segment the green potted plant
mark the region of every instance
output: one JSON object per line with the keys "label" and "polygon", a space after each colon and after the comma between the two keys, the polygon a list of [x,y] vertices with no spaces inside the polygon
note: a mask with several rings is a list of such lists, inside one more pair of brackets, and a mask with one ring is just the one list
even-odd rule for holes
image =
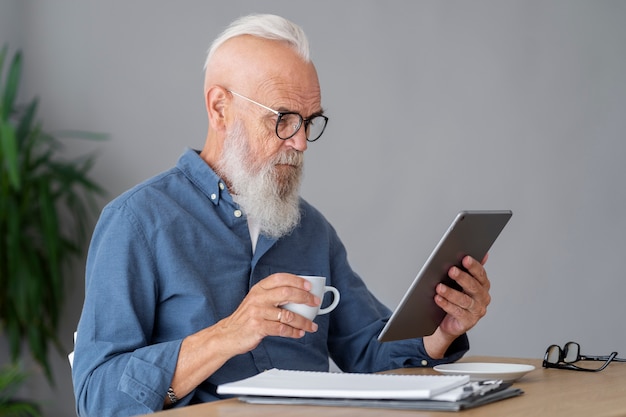
{"label": "green potted plant", "polygon": [[[22,57],[20,50],[15,53],[6,72],[4,66],[9,46],[4,46],[0,52],[0,286],[0,335],[5,335],[8,341],[12,364],[18,363],[23,345],[28,346],[35,361],[41,365],[48,380],[52,383],[53,378],[48,358],[48,347],[52,345],[63,351],[57,336],[57,331],[65,294],[69,261],[82,253],[90,221],[96,207],[95,196],[103,194],[103,189],[88,176],[94,164],[94,155],[88,155],[70,160],[62,159],[62,142],[56,137],[43,131],[36,117],[38,102],[36,98],[24,105],[17,105],[16,100],[21,73]],[[63,137],[100,138],[104,136],[83,132],[74,132]]]}
{"label": "green potted plant", "polygon": [[0,416],[5,417],[39,417],[41,414],[37,405],[29,401],[17,400],[13,397],[28,375],[22,373],[17,365],[10,365],[0,369]]}

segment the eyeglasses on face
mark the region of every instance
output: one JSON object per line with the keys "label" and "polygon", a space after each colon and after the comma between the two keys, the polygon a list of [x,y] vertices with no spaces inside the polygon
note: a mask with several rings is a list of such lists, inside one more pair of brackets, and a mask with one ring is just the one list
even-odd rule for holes
{"label": "eyeglasses on face", "polygon": [[[575,342],[569,342],[562,348],[557,345],[550,345],[547,349],[544,357],[543,364],[543,368],[554,368],[590,372],[596,372],[601,371],[607,367],[612,361],[621,362],[626,362],[626,359],[617,358],[617,352],[613,352],[609,355],[605,356],[592,356],[580,354],[580,345]],[[574,363],[580,361],[604,361],[604,364],[598,368],[593,369],[577,366]]]}
{"label": "eyeglasses on face", "polygon": [[302,125],[304,125],[305,132],[307,141],[313,142],[320,138],[324,131],[328,121],[328,117],[321,115],[316,115],[306,119],[302,117],[299,113],[286,111],[284,112],[275,110],[238,93],[231,90],[227,90],[232,94],[273,113],[277,116],[275,132],[279,139],[286,140],[296,135]]}

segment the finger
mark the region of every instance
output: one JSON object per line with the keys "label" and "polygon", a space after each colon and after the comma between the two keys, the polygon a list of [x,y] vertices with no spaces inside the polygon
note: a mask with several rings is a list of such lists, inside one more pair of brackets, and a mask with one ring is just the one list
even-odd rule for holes
{"label": "finger", "polygon": [[293,314],[289,311],[279,307],[271,307],[265,315],[264,313],[264,319],[269,322],[272,322],[284,324],[289,324],[293,319]]}
{"label": "finger", "polygon": [[272,308],[270,312],[266,316],[266,321],[273,322],[288,325],[295,328],[307,331],[313,331],[317,330],[317,325],[313,322],[304,317],[297,314],[289,310],[281,308]]}
{"label": "finger", "polygon": [[452,267],[449,272],[449,277],[453,279],[461,288],[461,290],[457,291],[460,294],[468,294],[472,296],[480,296],[481,292],[483,295],[489,290],[470,274],[457,267]]}
{"label": "finger", "polygon": [[448,313],[455,315],[456,318],[460,318],[460,316],[468,312],[473,316],[481,317],[485,315],[487,306],[490,301],[490,296],[486,291],[480,299],[478,296],[473,296],[467,293],[457,291],[440,283],[435,290],[438,296],[442,297],[447,304],[456,307],[454,310],[449,311],[444,309]]}
{"label": "finger", "polygon": [[465,328],[469,327],[474,319],[469,311],[458,304],[453,302],[447,298],[438,294],[435,297],[436,304],[440,307],[451,317]]}
{"label": "finger", "polygon": [[447,313],[440,325],[440,328],[445,332],[457,336],[466,333],[477,324],[480,319],[480,317],[473,314],[468,310],[463,308],[456,304],[450,302],[440,295],[436,295],[435,300],[438,306],[442,308]]}
{"label": "finger", "polygon": [[477,296],[485,298],[490,288],[490,283],[485,270],[477,261],[470,257],[465,257],[462,261],[463,267],[467,268],[465,271],[455,266],[451,267],[448,273],[449,277],[458,283],[462,287],[463,291],[473,296]]}
{"label": "finger", "polygon": [[466,311],[467,310],[470,312],[472,312],[472,308],[473,308],[475,303],[475,299],[471,297],[469,297],[470,301],[470,303],[468,307],[466,307]]}
{"label": "finger", "polygon": [[466,330],[468,330],[474,326],[486,313],[486,306],[481,304],[480,302],[466,295],[462,302],[454,301],[439,294],[438,293],[435,297],[436,304],[440,307],[452,318],[456,321]]}
{"label": "finger", "polygon": [[303,337],[306,333],[305,329],[300,329],[281,322],[273,322],[268,325],[268,329],[267,336],[277,336],[289,338],[299,338]]}
{"label": "finger", "polygon": [[285,273],[277,273],[269,276],[265,278],[256,284],[261,288],[268,290],[286,286],[301,289],[305,291],[310,291],[311,287],[311,283],[307,280],[303,278],[296,275]]}
{"label": "finger", "polygon": [[276,319],[272,325],[277,325],[277,335],[285,337],[300,337],[302,336],[300,331],[309,332],[316,332],[318,327],[317,324],[299,315],[288,310],[279,308],[279,310]]}
{"label": "finger", "polygon": [[311,288],[311,283],[307,280],[301,277],[291,274],[281,273],[271,275],[262,280],[253,287],[250,292],[259,297],[265,302],[277,307],[290,303],[306,304],[312,306],[316,306],[320,304],[321,300],[313,294],[309,292]]}
{"label": "finger", "polygon": [[321,304],[321,299],[314,294],[304,290],[291,287],[280,287],[266,292],[266,296],[269,304],[276,307],[280,307],[289,303],[304,304],[311,306],[317,306]]}
{"label": "finger", "polygon": [[[489,287],[490,283],[485,269],[482,263],[477,262],[476,260],[469,256],[465,256],[462,261],[462,264],[469,274],[478,281],[481,285]],[[484,260],[486,261],[486,257]]]}

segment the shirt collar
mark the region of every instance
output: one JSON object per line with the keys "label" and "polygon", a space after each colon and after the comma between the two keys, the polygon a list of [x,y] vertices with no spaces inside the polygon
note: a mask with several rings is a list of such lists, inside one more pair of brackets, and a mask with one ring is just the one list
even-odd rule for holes
{"label": "shirt collar", "polygon": [[233,200],[224,182],[206,162],[199,156],[199,151],[187,148],[178,160],[177,166],[192,183],[206,195],[208,199],[216,205],[219,204],[220,199],[225,199],[233,204]]}

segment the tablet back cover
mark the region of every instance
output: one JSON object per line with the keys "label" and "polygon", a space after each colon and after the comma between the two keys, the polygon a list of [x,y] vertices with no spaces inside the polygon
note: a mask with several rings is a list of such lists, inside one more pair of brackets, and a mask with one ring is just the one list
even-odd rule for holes
{"label": "tablet back cover", "polygon": [[461,261],[467,254],[479,261],[483,259],[511,217],[513,212],[507,210],[500,211],[463,211],[458,214],[427,260],[379,336],[378,341],[388,341],[406,339],[426,336],[432,334],[445,316],[445,312],[434,303],[435,287],[441,282],[453,288],[459,289],[458,285],[451,279],[447,275],[448,270],[454,265],[462,268]]}

